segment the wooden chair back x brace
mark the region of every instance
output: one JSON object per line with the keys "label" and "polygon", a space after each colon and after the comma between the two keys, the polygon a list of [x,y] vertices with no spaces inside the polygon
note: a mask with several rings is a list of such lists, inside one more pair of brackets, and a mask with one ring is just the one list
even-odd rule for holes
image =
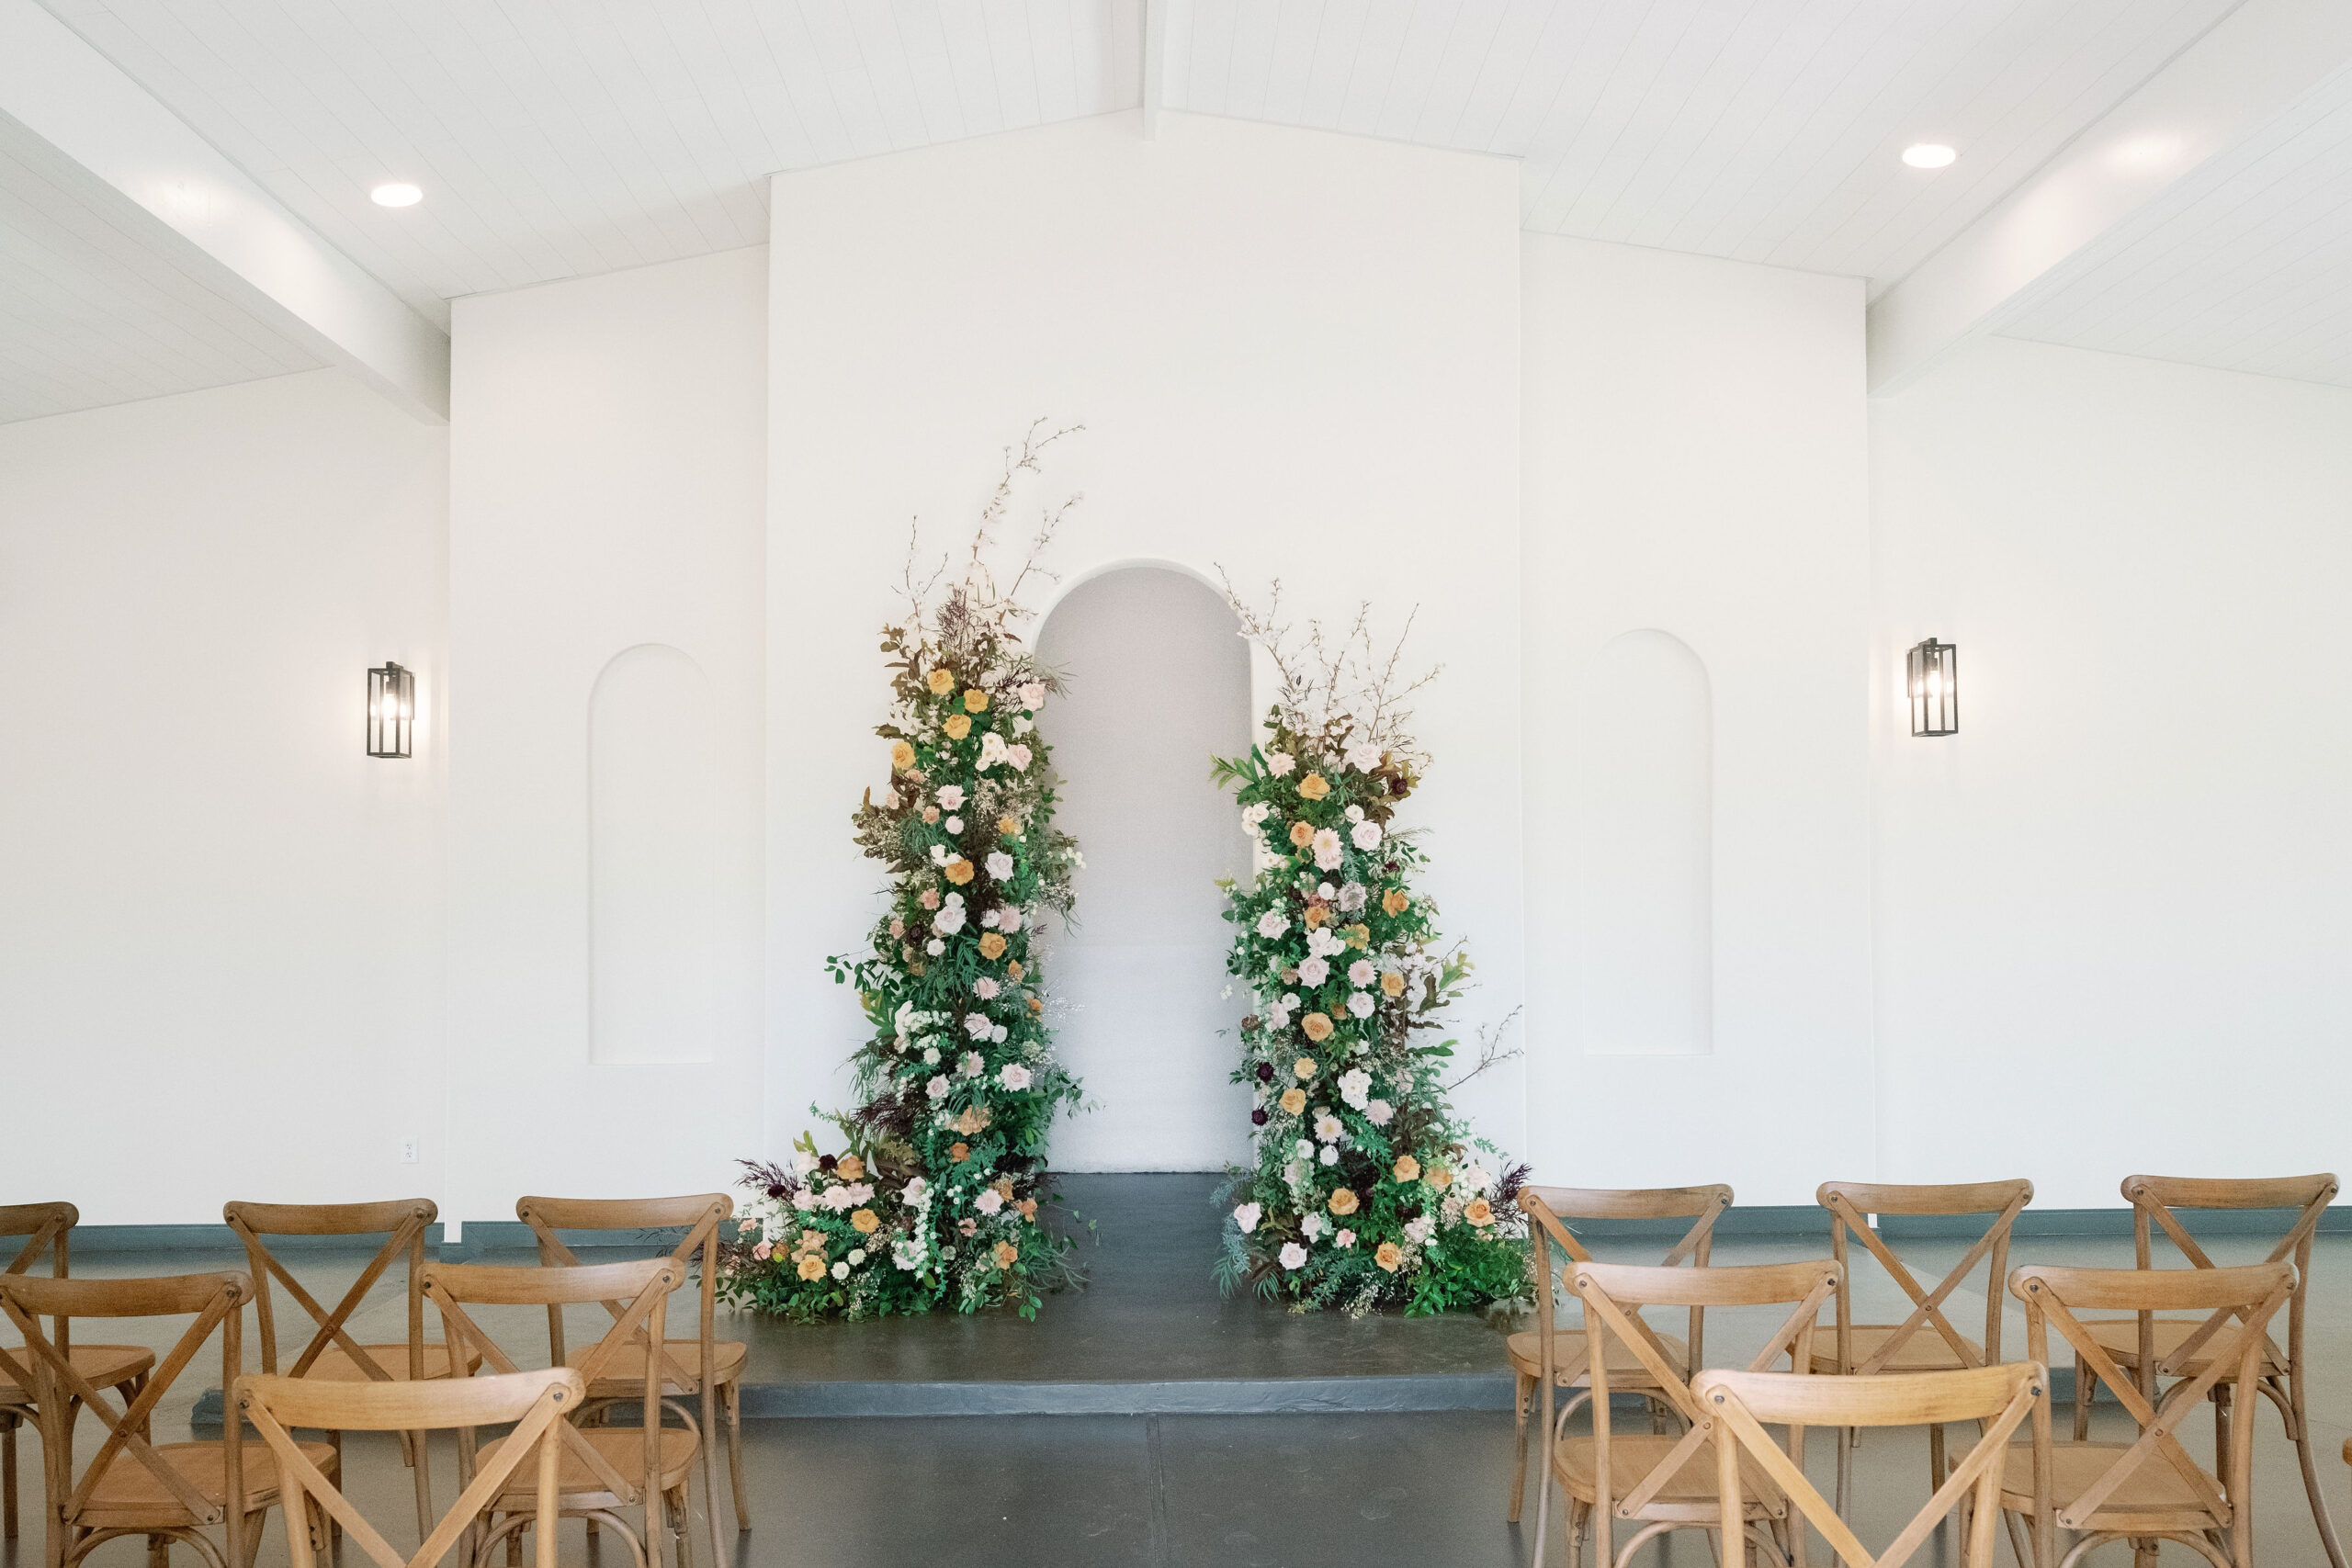
{"label": "wooden chair back x brace", "polygon": [[[667,1258],[601,1265],[523,1267],[431,1264],[422,1273],[424,1293],[441,1314],[447,1343],[479,1351],[492,1373],[514,1373],[517,1365],[464,1309],[469,1305],[555,1306],[619,1300],[628,1303],[596,1345],[571,1362],[585,1390],[595,1388],[622,1351],[633,1343],[647,1347],[636,1394],[644,1416],[641,1428],[582,1427],[570,1418],[560,1426],[560,1514],[610,1526],[628,1540],[639,1568],[662,1563],[664,1539],[674,1535],[680,1568],[687,1562],[685,1486],[695,1458],[696,1434],[662,1426],[660,1359],[650,1349],[662,1341],[667,1297],[682,1283],[682,1267]],[[537,1513],[536,1483],[510,1471],[505,1489],[491,1502],[493,1514]],[[505,1438],[477,1450],[469,1427],[458,1431],[461,1485],[471,1487],[478,1464],[491,1465]],[[638,1509],[643,1534],[630,1527],[618,1511]]]}
{"label": "wooden chair back x brace", "polygon": [[[1818,1187],[1815,1199],[1830,1213],[1833,1257],[1849,1269],[1837,1299],[1837,1329],[1833,1345],[1817,1353],[1815,1371],[1863,1376],[1890,1372],[1971,1369],[1998,1363],[2008,1250],[2015,1219],[2034,1196],[2031,1182],[2018,1179],[1970,1184],[1902,1185],[1831,1181]],[[1959,1218],[1986,1213],[1994,1216],[1986,1229],[1932,1289],[1925,1288],[1870,1223],[1870,1215]],[[1854,1323],[1850,1240],[1858,1240],[1913,1303],[1901,1324]],[[1943,1305],[1981,1263],[1985,1263],[1984,1334],[1981,1342],[1963,1336],[1947,1317]],[[1838,1437],[1836,1499],[1841,1511],[1847,1505],[1858,1430],[1843,1427]],[[1929,1426],[1929,1491],[1940,1489],[1947,1475],[1944,1426]]]}
{"label": "wooden chair back x brace", "polygon": [[[234,1201],[224,1204],[223,1218],[244,1246],[254,1281],[260,1359],[264,1374],[339,1382],[388,1382],[446,1379],[451,1375],[446,1345],[424,1341],[423,1299],[418,1284],[426,1229],[438,1215],[431,1200],[414,1199],[369,1203],[295,1205]],[[387,1238],[332,1309],[326,1308],[288,1270],[262,1239],[267,1235],[346,1236],[379,1235]],[[347,1322],[396,1258],[406,1254],[407,1337],[402,1343],[362,1345],[348,1332]],[[313,1325],[307,1341],[289,1359],[281,1356],[271,1288],[274,1278]],[[430,1529],[433,1517],[428,1464],[424,1462],[418,1435],[400,1434],[401,1458],[413,1472],[420,1540]],[[340,1429],[328,1428],[340,1454]]]}
{"label": "wooden chair back x brace", "polygon": [[[221,1336],[222,1388],[232,1388],[241,1371],[243,1307],[254,1297],[254,1282],[243,1273],[225,1272],[164,1278],[92,1280],[0,1277],[0,1309],[24,1336],[38,1382],[44,1455],[47,1568],[71,1568],[97,1545],[121,1535],[146,1535],[152,1568],[162,1568],[170,1540],[187,1541],[215,1568],[250,1568],[263,1517],[279,1500],[274,1480],[245,1472],[240,1424],[229,1421],[220,1440],[154,1445],[150,1438],[153,1411],[217,1328]],[[184,1315],[195,1319],[119,1416],[39,1325],[40,1317],[150,1317]],[[65,1407],[68,1399],[79,1399],[107,1427],[108,1436],[76,1479]],[[338,1467],[331,1444],[304,1445],[311,1462],[331,1472]],[[203,1530],[222,1526],[224,1541],[217,1547]]]}
{"label": "wooden chair back x brace", "polygon": [[[1689,1219],[1692,1223],[1661,1260],[1660,1267],[1708,1264],[1715,1223],[1733,1204],[1732,1188],[1721,1184],[1698,1187],[1641,1190],[1584,1190],[1532,1185],[1521,1189],[1520,1204],[1532,1218],[1531,1235],[1544,1325],[1510,1336],[1506,1348],[1515,1376],[1515,1459],[1507,1519],[1520,1520],[1527,1465],[1528,1425],[1548,1358],[1557,1387],[1584,1389],[1588,1383],[1583,1362],[1584,1330],[1559,1327],[1553,1314],[1554,1244],[1563,1249],[1562,1269],[1594,1260],[1566,1221]],[[1702,1352],[1703,1310],[1695,1306],[1690,1311],[1686,1339],[1660,1334],[1658,1340],[1680,1375],[1686,1377]],[[1645,1387],[1646,1371],[1621,1340],[1614,1371],[1619,1390],[1653,1395],[1653,1410],[1660,1407],[1656,1391]],[[1555,1419],[1564,1422],[1584,1400],[1580,1393],[1559,1409]]]}
{"label": "wooden chair back x brace", "polygon": [[[2252,1568],[2250,1401],[2239,1401],[2221,1451],[2222,1474],[2218,1478],[2197,1464],[2174,1434],[2226,1371],[2249,1383],[2259,1373],[2268,1323],[2297,1289],[2297,1269],[2287,1262],[2240,1268],[2139,1270],[2022,1266],[2010,1275],[2009,1290],[2026,1304],[2030,1358],[2047,1366],[2049,1328],[2054,1325],[2080,1359],[2111,1386],[2140,1428],[2134,1443],[2053,1443],[2046,1405],[2037,1410],[2030,1448],[2007,1452],[2002,1488],[2002,1507],[2030,1518],[2035,1568],[2053,1568],[2058,1529],[2082,1536],[2064,1555],[2064,1568],[2103,1545],[2131,1540],[2142,1560],[2152,1562],[2158,1540],[2180,1541],[2220,1568]],[[2082,1312],[2193,1312],[2203,1315],[2179,1342],[2202,1370],[2177,1382],[2159,1403],[2121,1372]]]}
{"label": "wooden chair back x brace", "polygon": [[[0,1539],[15,1540],[19,1532],[17,1430],[21,1423],[39,1420],[35,1376],[24,1359],[28,1353],[22,1346],[0,1342]],[[68,1278],[70,1233],[78,1221],[78,1210],[69,1202],[0,1205],[0,1238],[23,1237],[22,1246],[2,1273],[12,1276],[28,1275],[45,1253],[50,1258],[51,1278]],[[53,1319],[51,1338],[91,1386],[114,1389],[128,1404],[155,1362],[153,1351],[141,1347],[71,1344],[70,1320]],[[69,1440],[80,1405],[69,1399],[66,1427]]]}
{"label": "wooden chair back x brace", "polygon": [[[733,1215],[733,1200],[724,1192],[649,1200],[591,1200],[526,1197],[517,1201],[516,1213],[537,1235],[542,1264],[576,1265],[579,1261],[558,1233],[610,1230],[658,1231],[682,1227],[684,1234],[669,1256],[699,1277],[697,1337],[668,1340],[662,1347],[664,1398],[701,1433],[705,1510],[711,1525],[715,1555],[719,1551],[715,1498],[716,1431],[713,1401],[725,1412],[732,1496],[739,1532],[752,1528],[741,1460],[741,1391],[749,1348],[743,1342],[715,1339],[716,1283],[718,1273],[719,1227]],[[591,1411],[614,1399],[634,1399],[633,1382],[639,1375],[633,1346],[616,1359],[605,1386],[590,1388]],[[568,1361],[561,1309],[549,1309],[550,1360],[560,1365]],[[698,1423],[673,1401],[698,1400]],[[619,1303],[605,1303],[606,1310],[617,1316]]]}
{"label": "wooden chair back x brace", "polygon": [[[1746,1510],[1741,1459],[1750,1460],[1770,1477],[1796,1509],[1791,1528],[1817,1527],[1846,1568],[1897,1568],[1910,1562],[1948,1516],[1967,1514],[1967,1568],[1993,1568],[2004,1460],[2012,1433],[2047,1399],[2046,1369],[2031,1362],[1962,1370],[1863,1376],[1708,1371],[1694,1379],[1693,1391],[1713,1427],[1720,1515],[1729,1518]],[[1984,1436],[1881,1555],[1872,1554],[1764,1428],[1764,1423],[1838,1427],[1937,1426],[1975,1420]]]}
{"label": "wooden chair back x brace", "polygon": [[[1834,1295],[1842,1270],[1831,1260],[1690,1269],[1578,1264],[1573,1285],[1584,1303],[1590,1385],[1591,1436],[1550,1439],[1547,1480],[1557,1480],[1569,1498],[1570,1562],[1577,1562],[1585,1529],[1593,1531],[1595,1568],[1620,1568],[1651,1538],[1676,1529],[1707,1529],[1727,1548],[1754,1535],[1781,1560],[1803,1567],[1807,1556],[1804,1532],[1787,1533],[1787,1503],[1765,1472],[1751,1470],[1740,1516],[1724,1517],[1706,1448],[1712,1438],[1707,1416],[1655,1333],[1638,1315],[1643,1306],[1792,1306],[1747,1369],[1765,1371],[1784,1356],[1795,1374],[1810,1376],[1819,1313]],[[1610,1340],[1628,1344],[1687,1426],[1681,1436],[1615,1433],[1611,1417]],[[1615,1522],[1621,1519],[1641,1525],[1621,1549],[1612,1551]],[[1789,1453],[1803,1467],[1804,1431],[1798,1426],[1789,1431]],[[1543,1562],[1544,1522],[1540,1509],[1534,1562]],[[1552,1384],[1544,1388],[1548,1435]]]}
{"label": "wooden chair back x brace", "polygon": [[[314,1502],[381,1568],[436,1568],[478,1517],[508,1490],[510,1476],[528,1460],[535,1461],[536,1511],[511,1516],[503,1529],[510,1533],[535,1527],[537,1568],[555,1568],[560,1442],[556,1430],[582,1401],[584,1387],[576,1371],[560,1369],[481,1378],[365,1382],[248,1375],[234,1385],[238,1411],[254,1426],[276,1461],[281,1495],[285,1498],[292,1568],[315,1568],[310,1531],[294,1524]],[[419,1551],[403,1560],[291,1437],[291,1429],[428,1431],[514,1423],[495,1458],[482,1466],[447,1516],[425,1529]]]}
{"label": "wooden chair back x brace", "polygon": [[[2294,1210],[2296,1217],[2270,1249],[2265,1261],[2294,1263],[2299,1282],[2287,1308],[2286,1346],[2267,1339],[2259,1375],[2242,1389],[2233,1366],[2225,1369],[2212,1389],[2217,1441],[2226,1430],[2233,1391],[2259,1393],[2277,1407],[2290,1440],[2295,1443],[2313,1519],[2333,1568],[2348,1567],[2320,1485],[2310,1427],[2305,1370],[2305,1325],[2312,1247],[2317,1226],[2339,1189],[2333,1174],[2280,1179],[2212,1179],[2133,1176],[2121,1183],[2122,1195],[2133,1205],[2135,1256],[2140,1269],[2152,1267],[2154,1231],[2159,1228],[2190,1263],[2200,1269],[2217,1266],[2174,1212],[2180,1209],[2233,1211]],[[2093,1324],[2093,1333],[2120,1367],[2138,1377],[2143,1396],[2152,1400],[2159,1380],[2192,1375],[2202,1370],[2194,1348],[2183,1344],[2198,1323],[2143,1314],[2131,1319]],[[2077,1441],[2086,1437],[2091,1398],[2097,1387],[2078,1357],[2075,1427]]]}

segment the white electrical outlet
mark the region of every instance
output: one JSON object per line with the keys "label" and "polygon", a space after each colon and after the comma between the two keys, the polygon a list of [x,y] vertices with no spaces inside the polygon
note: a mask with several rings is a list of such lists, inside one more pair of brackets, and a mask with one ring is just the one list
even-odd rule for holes
{"label": "white electrical outlet", "polygon": [[415,1136],[412,1135],[401,1139],[400,1143],[400,1163],[412,1165],[419,1163],[419,1141]]}

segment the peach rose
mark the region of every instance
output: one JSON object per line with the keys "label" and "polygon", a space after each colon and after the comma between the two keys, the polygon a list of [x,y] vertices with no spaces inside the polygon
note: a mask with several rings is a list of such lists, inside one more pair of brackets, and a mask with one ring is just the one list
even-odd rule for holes
{"label": "peach rose", "polygon": [[1395,1162],[1393,1168],[1394,1179],[1400,1183],[1407,1183],[1418,1179],[1421,1174],[1421,1166],[1416,1157],[1408,1153],[1398,1156]]}
{"label": "peach rose", "polygon": [[1403,1258],[1401,1250],[1394,1241],[1382,1242],[1374,1254],[1374,1261],[1383,1269],[1391,1273],[1396,1272],[1401,1265]]}
{"label": "peach rose", "polygon": [[799,1278],[804,1280],[812,1280],[821,1278],[826,1272],[826,1265],[822,1257],[813,1254],[806,1254],[801,1257],[797,1270]]}
{"label": "peach rose", "polygon": [[1294,1087],[1284,1090],[1278,1102],[1282,1110],[1287,1114],[1296,1117],[1306,1107],[1306,1097],[1303,1090]]}
{"label": "peach rose", "polygon": [[1017,983],[1023,978],[1025,972],[1023,965],[1017,959],[1008,964],[1007,968],[1008,978]]}
{"label": "peach rose", "polygon": [[951,883],[960,886],[968,884],[975,874],[975,869],[968,860],[960,856],[956,856],[947,861],[943,868],[944,874]]}
{"label": "peach rose", "polygon": [[951,740],[962,740],[970,733],[971,720],[966,714],[957,713],[950,715],[944,722],[943,729]]}
{"label": "peach rose", "polygon": [[1033,1198],[1023,1200],[1017,1206],[1023,1219],[1034,1223],[1037,1210],[1037,1201]]}
{"label": "peach rose", "polygon": [[1328,1199],[1328,1207],[1334,1214],[1345,1216],[1356,1213],[1359,1207],[1359,1199],[1351,1188],[1340,1187],[1334,1190]]}
{"label": "peach rose", "polygon": [[864,1235],[870,1235],[879,1228],[879,1218],[869,1209],[860,1208],[851,1213],[851,1222],[854,1229]]}
{"label": "peach rose", "polygon": [[943,667],[931,671],[927,680],[929,690],[935,695],[945,695],[954,688],[955,681],[952,672]]}
{"label": "peach rose", "polygon": [[900,739],[893,742],[890,754],[893,768],[899,772],[905,772],[912,768],[916,760],[914,749],[907,740]]}
{"label": "peach rose", "polygon": [[1313,1077],[1317,1069],[1317,1065],[1313,1057],[1301,1055],[1294,1064],[1294,1076],[1303,1082]]}
{"label": "peach rose", "polygon": [[1482,1196],[1473,1199],[1464,1209],[1464,1217],[1475,1226],[1486,1226],[1494,1223],[1495,1217],[1491,1205],[1487,1199]]}
{"label": "peach rose", "polygon": [[1328,1038],[1333,1031],[1333,1021],[1321,1011],[1308,1012],[1301,1021],[1302,1029],[1310,1040],[1318,1043]]}
{"label": "peach rose", "polygon": [[981,936],[978,945],[982,956],[986,959],[992,961],[1002,956],[1007,945],[1004,938],[997,931],[988,931]]}
{"label": "peach rose", "polygon": [[986,710],[989,703],[989,696],[985,691],[976,688],[966,690],[963,695],[963,705],[968,712],[976,714]]}
{"label": "peach rose", "polygon": [[799,1239],[796,1246],[796,1250],[822,1249],[827,1242],[823,1232],[810,1228],[803,1231]]}
{"label": "peach rose", "polygon": [[1431,1186],[1441,1190],[1449,1188],[1453,1179],[1452,1170],[1442,1168],[1435,1168],[1428,1174],[1428,1180]]}
{"label": "peach rose", "polygon": [[837,1163],[837,1174],[843,1181],[855,1182],[861,1180],[865,1173],[865,1165],[862,1158],[853,1154],[842,1156]]}
{"label": "peach rose", "polygon": [[925,806],[922,813],[922,818],[926,825],[934,825],[940,820],[941,813],[937,806]]}
{"label": "peach rose", "polygon": [[1384,912],[1392,917],[1399,915],[1410,906],[1410,897],[1401,889],[1391,889],[1383,895],[1381,903]]}
{"label": "peach rose", "polygon": [[1315,830],[1311,824],[1302,821],[1292,824],[1289,834],[1290,840],[1295,848],[1305,848],[1312,841]]}
{"label": "peach rose", "polygon": [[1318,903],[1310,903],[1304,912],[1303,920],[1306,929],[1312,931],[1327,923],[1331,917],[1329,906]]}
{"label": "peach rose", "polygon": [[1330,785],[1319,773],[1310,772],[1298,784],[1298,793],[1302,798],[1312,801],[1318,801],[1327,797],[1330,792]]}
{"label": "peach rose", "polygon": [[1011,816],[1005,816],[999,818],[997,826],[1000,836],[1003,838],[1013,839],[1021,836],[1021,826],[1018,820]]}
{"label": "peach rose", "polygon": [[1385,996],[1393,999],[1400,997],[1405,987],[1405,976],[1400,971],[1390,971],[1384,974],[1381,979],[1381,989]]}
{"label": "peach rose", "polygon": [[949,1152],[953,1163],[962,1163],[968,1159],[971,1151],[967,1144],[960,1141],[951,1145]]}
{"label": "peach rose", "polygon": [[1041,1016],[1044,1005],[1042,999],[1033,996],[1027,999],[1028,1009],[1034,1016]]}
{"label": "peach rose", "polygon": [[999,1242],[993,1249],[993,1257],[999,1268],[1008,1269],[1017,1261],[1019,1255],[1018,1248],[1011,1242]]}
{"label": "peach rose", "polygon": [[756,1260],[766,1261],[773,1254],[773,1246],[763,1239],[753,1247],[752,1255]]}

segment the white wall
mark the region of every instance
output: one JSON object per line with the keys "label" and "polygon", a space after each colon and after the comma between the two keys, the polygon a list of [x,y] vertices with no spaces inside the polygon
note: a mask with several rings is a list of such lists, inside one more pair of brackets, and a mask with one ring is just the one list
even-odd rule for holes
{"label": "white wall", "polygon": [[[447,440],[332,370],[0,426],[0,1066],[8,1127],[0,1165],[19,1199],[71,1199],[91,1224],[217,1223],[225,1200],[345,1201],[440,1192]],[[411,761],[373,761],[363,753],[365,670],[390,658],[417,670],[423,720]],[[399,1163],[400,1139],[421,1138],[419,1164]]]}
{"label": "white wall", "polygon": [[[512,1219],[514,1200],[530,1191],[612,1196],[713,1190],[730,1181],[732,1158],[759,1153],[761,945],[765,254],[755,249],[455,302],[451,468],[451,1127],[464,1161],[452,1173],[449,1212],[462,1219]],[[678,649],[709,678],[716,732],[714,1024],[706,1061],[591,1066],[589,713],[596,679],[616,654],[645,642]]]}
{"label": "white wall", "polygon": [[[825,979],[820,957],[852,945],[875,911],[878,874],[850,843],[845,814],[886,773],[882,743],[854,744],[884,716],[885,673],[873,651],[915,513],[939,545],[960,539],[996,476],[996,449],[1041,412],[1091,425],[1054,456],[1051,484],[1087,494],[1054,558],[1067,574],[1139,557],[1212,574],[1220,561],[1253,592],[1279,575],[1297,611],[1343,618],[1367,596],[1395,623],[1419,604],[1418,653],[1448,668],[1419,710],[1437,766],[1408,816],[1435,829],[1430,883],[1448,931],[1469,940],[1486,980],[1463,1021],[1498,1018],[1519,1001],[1521,910],[1518,631],[1495,603],[1517,570],[1518,188],[1511,162],[1278,128],[1165,114],[1157,142],[1124,114],[783,175],[772,186],[769,732],[771,1146],[808,1124],[808,1105],[843,1102],[842,1064],[863,1032],[851,998]],[[1466,1097],[1489,1130],[1516,1145],[1521,1112],[1517,1075],[1497,1075]]]}
{"label": "white wall", "polygon": [[[2352,734],[2342,714],[2342,598],[2352,575],[2352,391],[1992,339],[1872,411],[1878,1024],[1883,1078],[1883,1174],[1894,1180],[2030,1175],[2041,1206],[2113,1205],[2127,1173],[2277,1174],[2340,1168],[2352,1004],[2345,954],[2352,943]],[[1948,739],[1912,739],[1899,702],[1902,649],[1931,634],[1959,644],[1961,730]]]}
{"label": "white wall", "polygon": [[[1529,991],[1529,1155],[1543,1180],[1600,1187],[1727,1180],[1744,1203],[1808,1203],[1819,1180],[1871,1169],[1867,502],[1861,285],[1852,280],[1532,235],[1524,241],[1523,576],[1517,585],[1524,622]],[[1569,721],[1572,683],[1611,638],[1645,627],[1671,633],[1705,663],[1714,720],[1712,1051],[1702,1055],[1589,1055],[1569,976],[1576,938],[1570,776],[1593,760]]]}

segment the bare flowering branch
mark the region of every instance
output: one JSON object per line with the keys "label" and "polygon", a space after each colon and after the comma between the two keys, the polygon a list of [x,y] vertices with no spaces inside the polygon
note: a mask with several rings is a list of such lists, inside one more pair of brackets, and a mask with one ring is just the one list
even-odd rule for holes
{"label": "bare flowering branch", "polygon": [[1490,1025],[1481,1025],[1475,1034],[1480,1048],[1476,1063],[1465,1072],[1444,1086],[1445,1091],[1449,1094],[1488,1070],[1522,1055],[1522,1048],[1515,1045],[1507,1050],[1502,1049],[1503,1038],[1524,1010],[1516,1006],[1500,1020]]}
{"label": "bare flowering branch", "polygon": [[1404,651],[1419,611],[1408,612],[1404,626],[1384,649],[1374,632],[1371,604],[1363,602],[1344,627],[1331,627],[1312,617],[1298,627],[1282,616],[1282,582],[1273,579],[1263,610],[1244,600],[1220,564],[1218,570],[1227,601],[1248,639],[1266,651],[1281,678],[1276,701],[1280,721],[1298,735],[1371,743],[1418,769],[1428,761],[1411,732],[1411,698],[1443,671],[1442,663],[1412,676],[1404,669]]}

